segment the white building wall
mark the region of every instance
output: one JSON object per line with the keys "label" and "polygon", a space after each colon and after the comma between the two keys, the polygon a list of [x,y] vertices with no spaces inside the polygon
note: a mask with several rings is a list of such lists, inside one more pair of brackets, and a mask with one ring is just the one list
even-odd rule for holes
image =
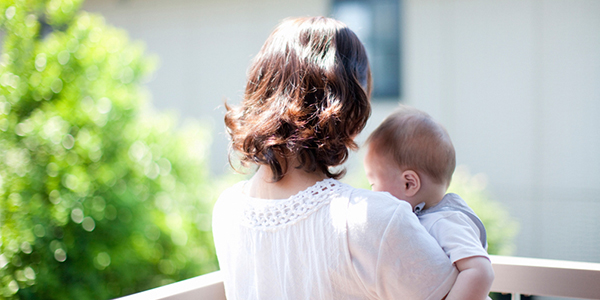
{"label": "white building wall", "polygon": [[537,0],[487,1],[452,1],[406,0],[405,5],[405,54],[406,102],[429,112],[447,126],[455,144],[459,164],[468,165],[473,172],[482,172],[488,175],[491,192],[508,207],[521,224],[517,244],[517,255],[600,262],[600,241],[598,216],[600,209],[600,1],[541,1]]}
{"label": "white building wall", "polygon": [[[403,101],[427,111],[447,126],[457,150],[458,163],[469,166],[473,173],[483,172],[488,175],[490,192],[504,204],[521,224],[516,255],[600,262],[600,198],[600,37],[600,0],[517,0],[495,1],[455,0],[403,0]],[[160,55],[161,65],[149,85],[156,108],[177,110],[182,116],[208,120],[215,132],[211,158],[212,171],[219,173],[226,171],[226,143],[222,122],[224,97],[237,104],[243,93],[246,70],[250,61],[279,20],[289,16],[324,15],[329,14],[329,0],[286,1],[266,0],[257,1],[237,0],[216,1],[202,0],[87,0],[83,9],[102,13],[109,23],[127,30],[132,38],[144,41],[150,53]],[[385,117],[396,103],[374,103],[373,116],[360,140]],[[360,153],[352,156],[349,173],[360,172]]]}

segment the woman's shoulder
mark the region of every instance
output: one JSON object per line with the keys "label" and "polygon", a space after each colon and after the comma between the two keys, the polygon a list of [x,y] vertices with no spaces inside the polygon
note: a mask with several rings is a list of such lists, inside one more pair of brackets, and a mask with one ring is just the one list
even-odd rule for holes
{"label": "woman's shoulder", "polygon": [[220,213],[222,210],[226,210],[228,208],[235,207],[234,202],[242,201],[243,195],[242,191],[244,184],[248,181],[240,181],[229,187],[224,190],[219,196],[214,205],[213,210],[213,215]]}
{"label": "woman's shoulder", "polygon": [[242,195],[242,191],[244,186],[248,181],[247,180],[243,180],[236,183],[228,187],[224,190],[221,193],[217,201],[221,201],[226,200],[232,197],[236,198],[240,195]]}
{"label": "woman's shoulder", "polygon": [[411,228],[418,225],[418,218],[412,213],[412,209],[409,203],[405,201],[397,199],[387,192],[377,192],[361,189],[354,189],[351,195],[348,203],[347,220],[349,235],[357,239],[374,239],[374,241],[382,238],[386,233],[389,227],[404,228]]}
{"label": "woman's shoulder", "polygon": [[412,214],[412,209],[409,203],[405,201],[396,198],[387,192],[378,192],[357,188],[353,188],[351,196],[349,200],[349,207],[350,211],[357,211],[358,214],[361,211],[365,212],[366,211],[368,215],[372,215],[378,217],[386,216],[391,218],[394,213],[407,214]]}
{"label": "woman's shoulder", "polygon": [[387,192],[377,192],[365,189],[351,187],[352,191],[352,197],[355,202],[364,201],[370,201],[377,200],[382,201],[399,202],[402,200],[397,199]]}

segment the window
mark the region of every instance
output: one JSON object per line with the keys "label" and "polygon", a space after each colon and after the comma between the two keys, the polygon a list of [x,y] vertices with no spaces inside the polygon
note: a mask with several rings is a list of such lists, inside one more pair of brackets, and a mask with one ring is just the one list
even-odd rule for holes
{"label": "window", "polygon": [[374,99],[388,99],[397,101],[401,94],[400,26],[400,0],[333,0],[332,13],[333,17],[347,24],[358,36],[365,45],[371,66],[374,86],[373,95]]}

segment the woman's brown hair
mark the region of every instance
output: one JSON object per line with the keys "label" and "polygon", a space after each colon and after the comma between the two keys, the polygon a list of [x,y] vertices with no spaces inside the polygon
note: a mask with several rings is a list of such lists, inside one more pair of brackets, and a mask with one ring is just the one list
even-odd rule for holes
{"label": "woman's brown hair", "polygon": [[255,163],[269,166],[273,174],[273,180],[278,181],[283,178],[288,168],[287,162],[296,159],[300,165],[294,167],[310,172],[321,171],[329,178],[339,178],[344,174],[344,170],[332,173],[331,167],[340,165],[347,159],[349,149],[356,150],[357,146],[353,139],[364,127],[370,114],[371,73],[365,49],[355,34],[344,23],[325,17],[286,19],[273,31],[250,66],[244,98],[240,106],[232,107],[226,104],[225,124],[231,137],[230,161],[233,150],[241,154],[241,164]]}

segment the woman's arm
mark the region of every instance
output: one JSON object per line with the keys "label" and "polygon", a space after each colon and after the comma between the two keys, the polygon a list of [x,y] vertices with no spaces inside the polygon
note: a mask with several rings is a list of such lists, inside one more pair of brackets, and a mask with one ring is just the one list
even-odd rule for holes
{"label": "woman's arm", "polygon": [[360,201],[350,206],[348,218],[348,226],[349,248],[352,262],[359,277],[367,290],[375,297],[382,299],[433,299],[438,300],[448,293],[454,282],[458,273],[446,255],[434,239],[427,232],[412,212],[411,206],[406,202],[398,200],[388,194],[369,192],[369,201]]}

